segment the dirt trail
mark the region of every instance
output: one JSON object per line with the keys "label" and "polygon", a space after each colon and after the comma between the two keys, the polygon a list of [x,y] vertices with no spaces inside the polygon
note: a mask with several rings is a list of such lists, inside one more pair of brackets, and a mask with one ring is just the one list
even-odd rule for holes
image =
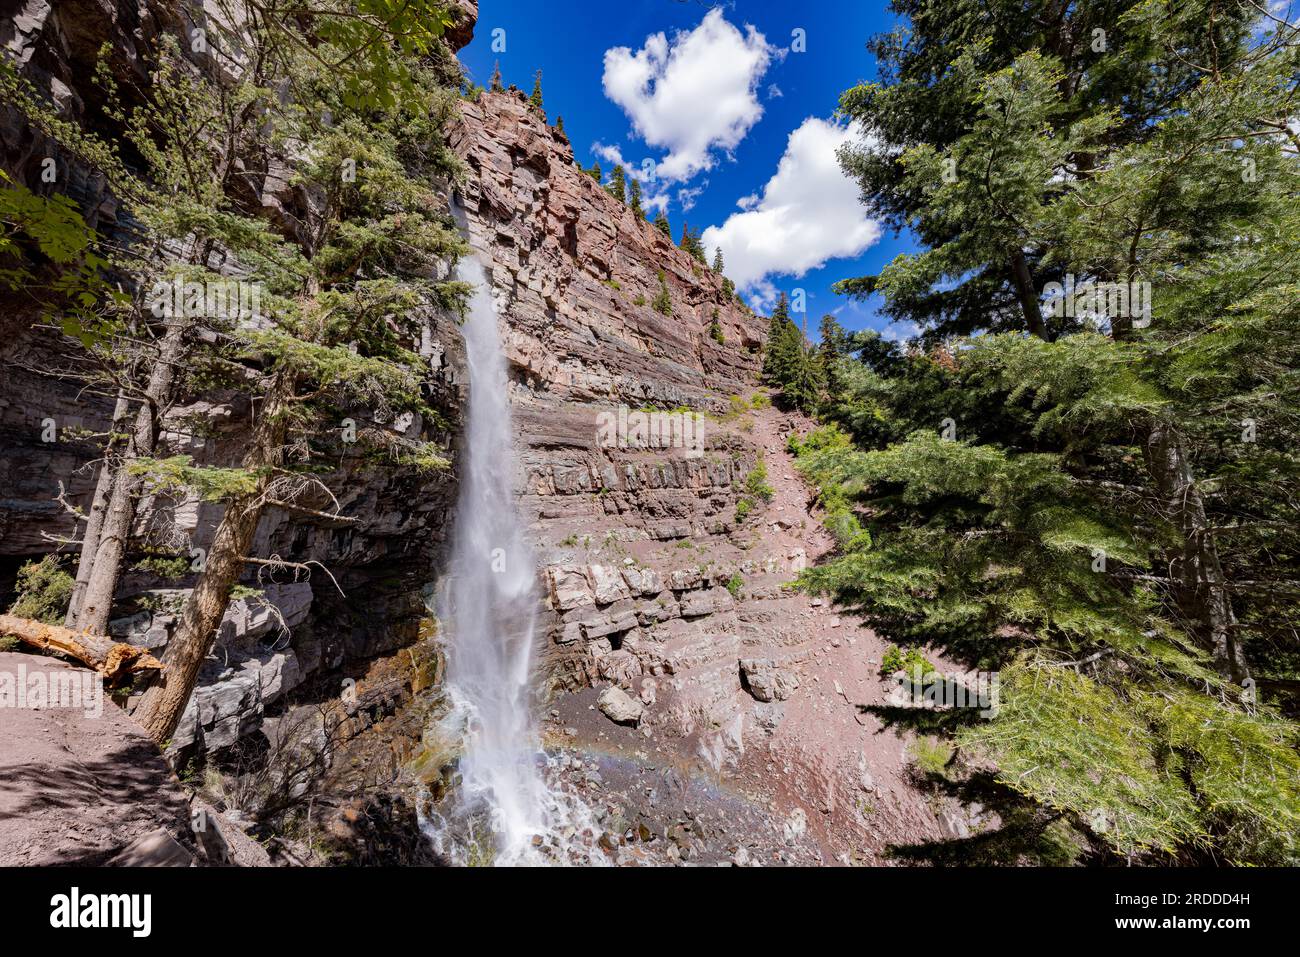
{"label": "dirt trail", "polygon": [[[151,741],[118,706],[105,698],[95,707],[5,707],[0,714],[0,865],[104,865],[136,841],[162,829],[182,846],[193,849],[188,804],[179,782]],[[101,682],[97,673],[59,661],[28,654],[0,653],[0,682],[33,684]]]}
{"label": "dirt trail", "polygon": [[[727,538],[693,543],[637,542],[629,549],[636,560],[660,568],[694,561],[718,568],[740,568],[743,581],[732,610],[674,625],[652,638],[668,665],[664,675],[639,677],[630,684],[649,703],[639,729],[621,728],[606,720],[594,706],[594,692],[561,697],[552,727],[569,728],[579,749],[616,752],[659,767],[669,764],[749,801],[771,824],[744,836],[751,860],[780,863],[888,863],[887,846],[942,838],[945,833],[930,796],[911,783],[907,736],[862,710],[862,706],[884,704],[895,684],[877,673],[887,642],[827,601],[785,587],[803,566],[816,564],[834,545],[811,508],[813,493],[797,472],[786,444],[790,431],[808,432],[814,424],[804,417],[769,407],[754,410],[732,425],[761,450],[773,496]],[[782,700],[759,701],[741,679],[739,661],[761,658],[794,686]]]}
{"label": "dirt trail", "polygon": [[[887,845],[941,837],[941,828],[928,799],[909,782],[907,749],[910,738],[861,710],[861,706],[884,704],[895,684],[879,675],[879,665],[888,644],[857,618],[841,614],[830,601],[795,592],[760,604],[779,604],[781,619],[800,633],[798,641],[787,648],[800,687],[784,703],[784,717],[770,738],[770,748],[760,769],[753,760],[742,763],[741,772],[761,787],[765,775],[777,807],[804,808],[809,824],[838,862],[853,860],[880,864]],[[811,508],[814,492],[796,470],[793,456],[787,450],[787,436],[793,431],[806,434],[815,424],[801,416],[769,408],[754,412],[753,439],[763,448],[773,497],[764,517],[763,548],[788,556],[802,548],[809,566],[817,564],[833,546],[833,540]]]}

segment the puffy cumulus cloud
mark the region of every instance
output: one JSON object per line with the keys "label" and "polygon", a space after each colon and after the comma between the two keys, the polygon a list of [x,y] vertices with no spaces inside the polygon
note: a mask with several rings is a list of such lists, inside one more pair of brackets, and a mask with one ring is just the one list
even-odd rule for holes
{"label": "puffy cumulus cloud", "polygon": [[693,31],[676,33],[671,40],[662,32],[647,37],[643,47],[634,53],[629,47],[610,48],[604,55],[603,85],[606,96],[626,112],[636,133],[648,144],[669,151],[658,167],[658,176],[670,181],[685,181],[714,165],[713,149],[733,150],[764,113],[756,94],[759,82],[774,57],[781,56],[752,25],[743,33],[726,20],[718,9],[712,9]]}
{"label": "puffy cumulus cloud", "polygon": [[778,274],[800,276],[833,258],[857,256],[880,238],[880,226],[866,214],[857,185],[844,174],[837,161],[836,150],[855,135],[850,128],[811,116],[790,134],[784,154],[773,177],[766,184],[760,197],[747,196],[738,202],[742,212],[732,214],[721,226],[709,226],[701,237],[708,256],[716,246],[723,250],[727,274],[741,289],[760,290],[767,276]]}
{"label": "puffy cumulus cloud", "polygon": [[710,182],[706,179],[702,184],[696,187],[678,189],[677,196],[677,200],[680,207],[683,212],[689,212],[696,204],[700,195],[706,190]]}

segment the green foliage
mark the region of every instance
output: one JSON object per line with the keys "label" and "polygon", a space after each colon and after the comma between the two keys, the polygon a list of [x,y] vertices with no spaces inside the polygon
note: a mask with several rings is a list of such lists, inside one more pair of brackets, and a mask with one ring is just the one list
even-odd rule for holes
{"label": "green foliage", "polygon": [[754,503],[752,499],[747,496],[742,496],[737,502],[735,507],[734,516],[736,523],[743,523],[754,507]]}
{"label": "green foliage", "polygon": [[744,584],[744,580],[738,572],[731,575],[725,586],[730,593],[734,598],[738,598],[741,590]]}
{"label": "green foliage", "polygon": [[895,645],[890,645],[883,656],[879,670],[882,675],[891,675],[900,671],[904,672],[909,676],[919,673],[922,678],[936,672],[936,668],[924,655],[918,648],[903,649]]}
{"label": "green foliage", "polygon": [[65,195],[38,196],[0,170],[0,289],[24,293],[42,303],[48,316],[58,311],[58,321],[66,334],[88,345],[115,331],[97,307],[104,301],[121,303],[126,297],[110,285],[102,272],[109,263],[97,251],[95,234],[86,225],[74,203]]}
{"label": "green foliage", "polygon": [[672,302],[664,271],[660,269],[658,277],[659,290],[651,304],[652,308],[667,317],[672,317]]}
{"label": "green foliage", "polygon": [[[37,196],[21,184],[15,184],[8,174],[0,171],[4,187],[0,192],[0,223],[5,229],[0,235],[0,255],[12,256],[20,253],[19,243],[24,239],[30,240],[38,253],[58,265],[72,264],[89,249],[94,238],[72,200],[65,195]],[[9,290],[16,290],[19,276],[4,272],[0,276]]]}
{"label": "green foliage", "polygon": [[767,480],[768,474],[765,462],[760,459],[748,473],[745,480],[745,489],[749,494],[766,502],[770,502],[774,494],[774,490]]}
{"label": "green foliage", "polygon": [[27,561],[18,569],[16,586],[17,598],[9,610],[9,614],[53,625],[62,625],[74,584],[74,578],[63,569],[56,555],[46,555],[40,561]]}
{"label": "green foliage", "polygon": [[[334,7],[327,4],[313,11],[312,30],[323,44],[310,52],[322,68],[338,75],[344,103],[352,107],[392,107],[414,87],[415,60],[435,53],[437,41],[458,16],[444,0],[353,0],[351,4]],[[302,36],[291,28],[292,11],[281,3],[265,2],[263,11],[267,28],[283,30],[286,43],[302,44]]]}
{"label": "green foliage", "polygon": [[543,112],[543,98],[541,81],[542,79],[542,70],[536,70],[534,85],[528,100],[529,106],[533,109],[539,112]]}
{"label": "green foliage", "polygon": [[610,182],[605,188],[607,192],[621,203],[627,203],[627,183],[625,171],[622,165],[616,165],[611,173]]}
{"label": "green foliage", "polygon": [[134,474],[142,476],[154,488],[160,491],[183,491],[193,489],[203,501],[221,501],[252,493],[257,488],[257,474],[245,469],[194,466],[192,456],[177,455],[164,459],[142,457],[134,460],[127,466]]}
{"label": "green foliage", "polygon": [[[1295,91],[1295,30],[1255,33],[1246,6],[1109,2],[1069,5],[1056,21],[1008,3],[899,1],[912,31],[875,40],[882,78],[844,93],[841,108],[870,135],[840,154],[878,216],[916,232],[921,249],[895,258],[880,274],[840,284],[851,296],[880,295],[884,314],[921,330],[908,350],[823,318],[819,356],[827,387],[818,408],[830,426],[789,442],[803,474],[813,481],[837,550],[799,578],[802,587],[834,596],[899,645],[938,647],[965,666],[1000,672],[1002,705],[990,720],[970,720],[952,739],[1002,784],[1128,859],[1297,863],[1297,731],[1294,694],[1243,696],[1236,675],[1247,668],[1262,687],[1287,688],[1300,668],[1294,649],[1295,582],[1300,566],[1295,504],[1300,488],[1298,364],[1300,264],[1293,137],[1263,117],[1286,113]],[[1151,283],[1150,326],[1123,312],[1046,310],[1044,285],[1068,274],[1096,281]],[[764,374],[787,390],[798,358],[774,314]],[[1089,36],[1094,25],[1107,31],[1110,50],[1052,40]]]}
{"label": "green foliage", "polygon": [[660,231],[666,237],[671,237],[671,227],[664,211],[661,209],[656,215],[653,221],[654,227]]}
{"label": "green foliage", "polygon": [[949,764],[953,757],[954,752],[952,746],[946,742],[933,737],[919,737],[911,743],[908,750],[912,762],[919,772],[925,775],[947,776]]}
{"label": "green foliage", "polygon": [[151,574],[163,579],[175,581],[185,576],[190,570],[191,560],[183,556],[159,555],[148,555],[135,563],[135,569]]}
{"label": "green foliage", "polygon": [[706,262],[705,254],[700,237],[701,233],[697,230],[692,230],[688,224],[683,223],[681,235],[678,246],[687,252],[697,261],[702,264]]}
{"label": "green foliage", "polygon": [[780,390],[785,401],[808,414],[817,409],[824,383],[824,374],[815,352],[806,346],[803,334],[790,318],[788,297],[781,291],[770,319],[763,363],[763,376],[767,383]]}
{"label": "green foliage", "polygon": [[725,339],[721,325],[719,321],[719,310],[715,307],[713,310],[710,324],[708,332],[710,337],[720,345],[725,343]]}

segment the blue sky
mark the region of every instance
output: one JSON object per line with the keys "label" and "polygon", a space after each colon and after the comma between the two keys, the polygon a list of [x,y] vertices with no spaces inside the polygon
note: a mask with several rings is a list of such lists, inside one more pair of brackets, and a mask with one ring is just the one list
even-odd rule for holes
{"label": "blue sky", "polygon": [[820,315],[833,311],[848,328],[883,328],[871,303],[855,304],[829,290],[841,278],[871,273],[914,244],[876,227],[833,161],[834,146],[851,133],[832,124],[839,93],[859,81],[876,78],[876,65],[864,46],[868,37],[894,25],[883,0],[793,3],[786,0],[738,0],[717,4],[688,0],[631,0],[610,4],[561,0],[481,0],[474,41],[459,55],[474,81],[486,86],[498,60],[505,84],[531,91],[535,70],[542,69],[545,108],[552,123],[561,114],[579,162],[588,167],[596,159],[608,173],[616,156],[643,174],[646,197],[666,206],[676,239],[684,219],[705,233],[706,249],[720,244],[727,258],[727,273],[747,290],[750,301],[762,308],[777,290],[806,290],[809,334],[814,336]]}

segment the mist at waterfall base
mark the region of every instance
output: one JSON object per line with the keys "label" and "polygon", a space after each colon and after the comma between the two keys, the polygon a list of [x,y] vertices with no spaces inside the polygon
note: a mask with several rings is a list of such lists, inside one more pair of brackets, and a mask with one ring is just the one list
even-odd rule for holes
{"label": "mist at waterfall base", "polygon": [[507,371],[490,287],[478,261],[468,256],[457,266],[457,278],[473,288],[462,327],[469,377],[469,399],[460,458],[459,489],[448,577],[436,610],[446,635],[447,687],[452,709],[441,722],[446,732],[462,738],[458,786],[422,824],[436,849],[453,863],[521,864],[560,862],[574,859],[573,837],[594,836],[587,812],[572,795],[548,785],[532,693],[533,646],[538,602],[535,559],[525,539],[513,489],[515,470]]}

